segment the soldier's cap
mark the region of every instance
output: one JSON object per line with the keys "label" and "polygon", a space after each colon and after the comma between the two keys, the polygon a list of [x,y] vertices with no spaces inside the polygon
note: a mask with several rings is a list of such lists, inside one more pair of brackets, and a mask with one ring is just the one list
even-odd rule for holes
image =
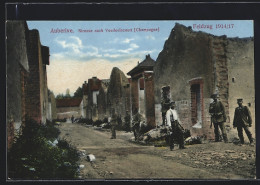
{"label": "soldier's cap", "polygon": [[241,98],[236,100],[238,101],[236,102],[243,102],[243,99]]}
{"label": "soldier's cap", "polygon": [[169,91],[170,90],[170,86],[164,86],[163,85],[162,90],[166,91],[164,90]]}
{"label": "soldier's cap", "polygon": [[216,94],[212,94],[211,97],[212,98],[219,98],[219,95],[215,93]]}

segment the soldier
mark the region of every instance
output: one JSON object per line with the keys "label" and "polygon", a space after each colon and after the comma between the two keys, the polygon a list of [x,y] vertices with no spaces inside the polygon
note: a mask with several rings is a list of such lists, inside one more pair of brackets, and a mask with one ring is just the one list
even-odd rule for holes
{"label": "soldier", "polygon": [[132,130],[133,128],[134,136],[135,136],[135,140],[139,140],[138,139],[140,135],[141,124],[145,121],[143,116],[138,112],[133,116],[132,124],[133,122]]}
{"label": "soldier", "polygon": [[165,122],[166,118],[166,113],[170,107],[170,98],[168,97],[170,89],[170,87],[168,86],[164,87],[162,87],[162,96],[161,105],[162,119],[163,123],[162,124],[164,127],[166,124]]}
{"label": "soldier", "polygon": [[72,124],[74,121],[74,116],[72,115],[71,120]]}
{"label": "soldier", "polygon": [[[228,141],[228,140],[224,123],[226,122],[226,116],[224,107],[221,101],[218,100],[219,96],[216,94],[211,95],[211,97],[214,100],[212,104],[211,102],[209,109],[209,112],[211,116],[211,121],[214,125],[215,141],[215,142],[219,142],[220,140],[219,128],[220,128],[223,136],[224,142],[227,143]],[[210,129],[212,126],[211,124]]]}
{"label": "soldier", "polygon": [[243,106],[242,103],[243,103],[243,99],[237,99],[237,102],[238,106],[235,110],[234,118],[233,123],[233,128],[237,127],[238,134],[240,141],[241,144],[244,144],[243,129],[243,127],[245,131],[251,144],[253,143],[253,140],[251,132],[250,132],[248,127],[251,127],[252,125],[252,121],[251,114],[247,106]]}
{"label": "soldier", "polygon": [[115,110],[112,110],[111,125],[111,129],[112,135],[110,139],[116,139],[116,127],[118,124],[118,117],[116,113],[115,114]]}
{"label": "soldier", "polygon": [[130,130],[131,132],[130,125],[130,121],[131,117],[130,116],[129,111],[126,111],[126,116],[124,117],[125,125],[125,130],[129,132]]}
{"label": "soldier", "polygon": [[185,149],[184,144],[183,128],[182,127],[179,123],[178,119],[178,115],[175,109],[175,102],[171,102],[170,105],[170,109],[167,111],[166,116],[166,124],[171,127],[172,132],[169,139],[170,148],[171,152],[174,148],[174,138],[176,138],[179,145],[179,149]]}

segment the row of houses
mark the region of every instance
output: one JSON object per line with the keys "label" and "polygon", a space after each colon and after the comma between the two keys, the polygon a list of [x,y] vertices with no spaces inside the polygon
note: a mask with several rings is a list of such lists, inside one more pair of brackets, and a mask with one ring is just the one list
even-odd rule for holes
{"label": "row of houses", "polygon": [[[176,108],[178,112],[180,121],[183,127],[190,130],[192,135],[205,135],[208,139],[213,138],[213,129],[210,128],[210,117],[208,110],[211,100],[210,96],[214,93],[218,93],[224,105],[228,119],[226,125],[229,137],[235,137],[236,131],[232,128],[232,124],[237,98],[243,98],[245,103],[251,111],[254,122],[255,116],[254,64],[254,45],[253,38],[228,38],[225,36],[216,36],[202,32],[195,32],[190,27],[186,27],[180,24],[176,24],[165,43],[155,62],[148,53],[142,62],[138,62],[137,66],[127,73],[131,78],[127,78],[125,74],[119,69],[115,67],[112,71],[109,80],[103,80],[96,77],[89,79],[82,85],[83,93],[83,97],[78,102],[77,116],[94,120],[101,120],[111,115],[111,111],[113,108],[122,119],[128,110],[131,116],[139,112],[145,117],[147,125],[152,128],[162,124],[161,105],[162,87],[166,86],[170,87],[169,95],[171,100],[176,102]],[[253,130],[256,128],[253,123]]]}
{"label": "row of houses", "polygon": [[46,66],[50,64],[49,61],[50,52],[49,51],[49,47],[41,45],[40,36],[38,30],[29,30],[26,21],[6,21],[6,72],[7,73],[6,78],[7,102],[6,111],[7,126],[8,148],[10,148],[13,142],[15,135],[19,133],[25,122],[26,117],[33,119],[40,124],[45,124],[47,119],[52,120],[53,116],[55,116],[55,100],[54,95],[50,92],[48,92]]}

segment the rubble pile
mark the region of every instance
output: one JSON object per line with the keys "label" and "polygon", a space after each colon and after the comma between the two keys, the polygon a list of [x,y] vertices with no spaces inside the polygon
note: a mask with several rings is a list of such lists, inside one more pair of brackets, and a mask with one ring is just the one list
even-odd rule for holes
{"label": "rubble pile", "polygon": [[[159,127],[152,129],[145,133],[139,133],[138,141],[141,142],[149,143],[157,141],[167,141],[167,139],[169,136],[171,132],[171,128],[169,127]],[[190,138],[191,135],[190,136],[190,131],[186,129],[183,130],[184,135],[184,139],[189,138]],[[194,142],[193,144],[197,143],[195,142],[194,141],[196,140],[195,138],[191,138],[193,141]],[[199,144],[198,142],[197,144]]]}
{"label": "rubble pile", "polygon": [[202,136],[196,136],[194,137],[190,137],[186,138],[184,142],[185,142],[185,145],[202,144],[205,140],[206,139]]}

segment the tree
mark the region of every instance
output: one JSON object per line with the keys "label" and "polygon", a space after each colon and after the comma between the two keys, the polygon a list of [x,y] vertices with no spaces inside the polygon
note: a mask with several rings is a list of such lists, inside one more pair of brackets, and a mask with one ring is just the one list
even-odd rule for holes
{"label": "tree", "polygon": [[58,94],[56,97],[56,99],[62,99],[66,96],[63,95],[63,92],[62,94]]}
{"label": "tree", "polygon": [[66,92],[65,98],[70,98],[71,96],[70,95],[70,91],[67,87]]}
{"label": "tree", "polygon": [[78,88],[75,92],[73,97],[76,98],[77,97],[82,98],[83,96],[83,91],[82,87],[78,87]]}

